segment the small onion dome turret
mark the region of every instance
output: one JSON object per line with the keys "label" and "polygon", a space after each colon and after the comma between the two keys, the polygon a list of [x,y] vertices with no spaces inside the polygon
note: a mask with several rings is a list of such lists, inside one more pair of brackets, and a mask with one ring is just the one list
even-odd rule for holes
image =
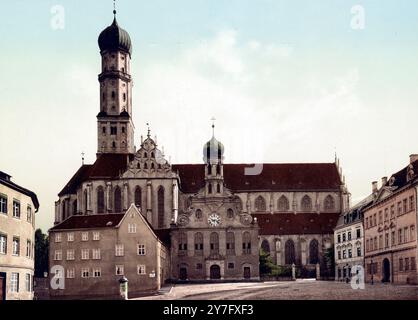
{"label": "small onion dome turret", "polygon": [[102,31],[99,37],[98,42],[101,52],[106,51],[123,51],[131,55],[132,51],[132,46],[130,37],[127,31],[119,27],[115,16],[113,23],[108,27]]}
{"label": "small onion dome turret", "polygon": [[213,136],[212,139],[205,144],[203,150],[203,159],[205,163],[210,164],[217,164],[222,162],[224,158],[224,145]]}

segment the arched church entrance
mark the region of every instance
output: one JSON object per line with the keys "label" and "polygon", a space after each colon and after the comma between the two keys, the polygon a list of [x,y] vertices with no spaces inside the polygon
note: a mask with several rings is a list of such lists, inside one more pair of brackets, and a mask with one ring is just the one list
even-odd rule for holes
{"label": "arched church entrance", "polygon": [[185,267],[180,267],[179,272],[179,279],[183,281],[186,280],[187,280],[188,276],[187,272],[187,268]]}
{"label": "arched church entrance", "polygon": [[221,273],[220,266],[215,264],[210,267],[210,279],[213,280],[221,279]]}

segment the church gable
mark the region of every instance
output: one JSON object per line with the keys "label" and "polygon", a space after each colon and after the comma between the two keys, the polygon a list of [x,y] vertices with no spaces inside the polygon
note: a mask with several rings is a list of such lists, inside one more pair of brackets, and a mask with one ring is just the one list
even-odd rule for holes
{"label": "church gable", "polygon": [[141,148],[136,152],[133,159],[129,162],[127,166],[127,170],[123,173],[122,178],[148,178],[152,177],[159,178],[174,178],[176,177],[175,173],[171,170],[171,166],[168,161],[164,158],[164,154],[157,147],[157,145],[154,140],[149,137],[149,134],[148,137],[141,145]]}

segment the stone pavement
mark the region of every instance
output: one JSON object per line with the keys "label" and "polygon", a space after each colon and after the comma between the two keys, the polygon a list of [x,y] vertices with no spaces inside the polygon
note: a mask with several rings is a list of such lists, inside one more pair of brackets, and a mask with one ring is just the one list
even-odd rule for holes
{"label": "stone pavement", "polygon": [[229,283],[209,284],[189,284],[175,285],[166,287],[157,295],[139,298],[141,300],[186,300],[190,299],[197,300],[297,300],[405,300],[418,300],[418,286],[406,285],[377,284],[373,285],[366,284],[365,289],[359,289],[355,290],[351,288],[350,284],[340,282],[326,281],[287,281],[285,282]]}

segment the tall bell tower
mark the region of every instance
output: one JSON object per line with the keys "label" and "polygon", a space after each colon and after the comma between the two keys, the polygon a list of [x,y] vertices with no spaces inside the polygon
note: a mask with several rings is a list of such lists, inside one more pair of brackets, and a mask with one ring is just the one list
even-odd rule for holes
{"label": "tall bell tower", "polygon": [[98,122],[98,145],[97,154],[110,153],[122,153],[126,154],[135,152],[134,139],[134,127],[132,119],[132,93],[131,60],[132,46],[129,34],[118,25],[116,18],[116,10],[114,10],[114,19],[111,25],[101,32],[98,42],[102,59],[102,71],[98,78],[100,85],[100,111],[97,116]]}

